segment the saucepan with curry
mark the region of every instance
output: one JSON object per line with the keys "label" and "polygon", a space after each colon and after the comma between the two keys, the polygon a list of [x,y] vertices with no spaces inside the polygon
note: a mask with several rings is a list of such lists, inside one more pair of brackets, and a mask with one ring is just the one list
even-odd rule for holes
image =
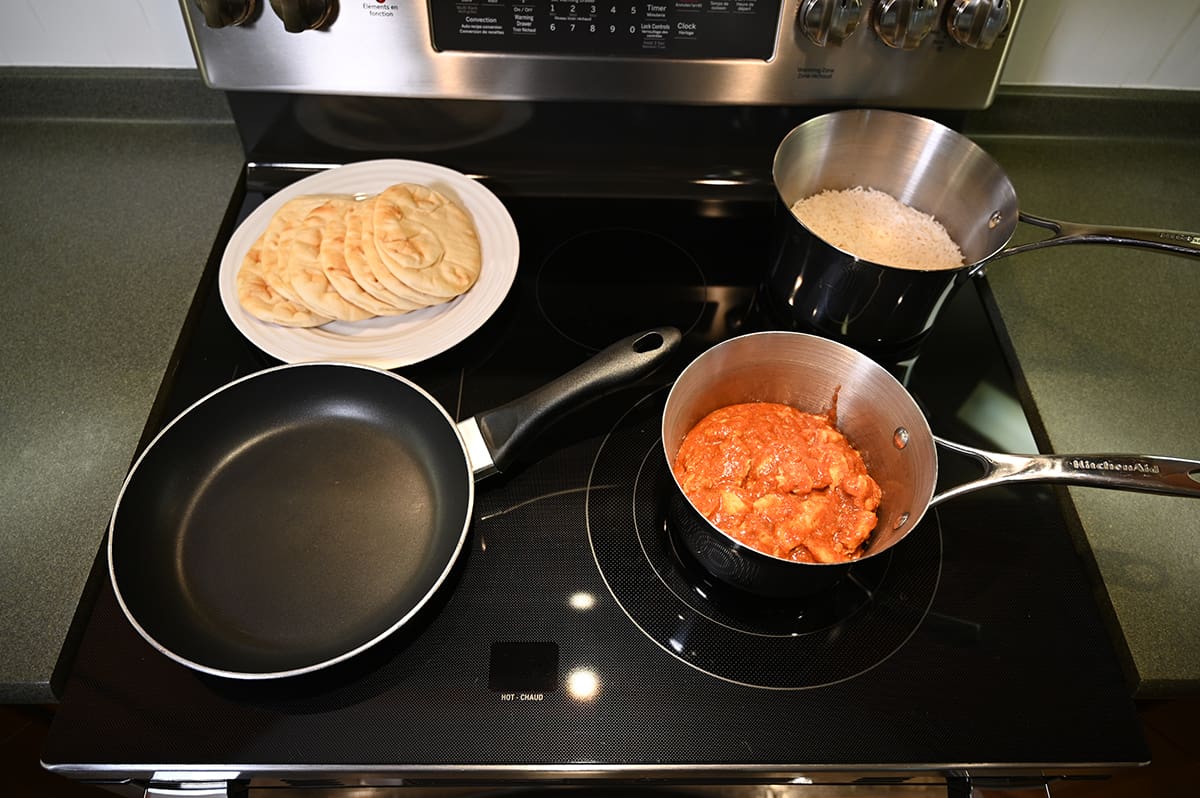
{"label": "saucepan with curry", "polygon": [[[962,494],[1004,482],[1041,481],[1200,497],[1200,461],[1147,455],[1016,455],[988,452],[937,438],[911,395],[888,371],[858,351],[831,340],[802,333],[777,331],[744,335],[718,344],[695,359],[680,375],[668,396],[662,421],[663,450],[678,489],[670,498],[669,516],[687,549],[710,573],[737,588],[768,596],[798,596],[818,591],[836,583],[857,561],[878,555],[901,541],[920,521],[929,507]],[[974,457],[985,467],[979,479],[935,493],[938,474],[937,445]]]}

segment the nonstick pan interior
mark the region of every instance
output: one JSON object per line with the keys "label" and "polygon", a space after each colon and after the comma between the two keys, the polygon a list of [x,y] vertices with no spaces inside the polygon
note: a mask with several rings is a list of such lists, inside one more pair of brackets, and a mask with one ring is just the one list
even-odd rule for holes
{"label": "nonstick pan interior", "polygon": [[165,653],[203,671],[267,677],[303,672],[350,656],[401,625],[427,600],[449,571],[465,539],[473,498],[473,474],[454,423],[440,406],[420,389],[387,373],[341,365],[321,364],[275,369],[232,384],[195,405],[167,428],[139,460],[119,498],[110,533],[110,566],[119,598],[144,635]]}

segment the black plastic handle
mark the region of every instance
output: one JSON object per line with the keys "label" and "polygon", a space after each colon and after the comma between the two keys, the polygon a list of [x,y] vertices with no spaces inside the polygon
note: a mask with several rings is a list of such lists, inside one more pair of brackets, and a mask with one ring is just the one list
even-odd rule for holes
{"label": "black plastic handle", "polygon": [[533,392],[499,407],[476,415],[475,419],[497,469],[502,471],[522,444],[563,414],[611,391],[629,384],[649,373],[666,361],[679,345],[683,335],[674,327],[662,327],[640,333],[622,340],[606,348],[577,367]]}

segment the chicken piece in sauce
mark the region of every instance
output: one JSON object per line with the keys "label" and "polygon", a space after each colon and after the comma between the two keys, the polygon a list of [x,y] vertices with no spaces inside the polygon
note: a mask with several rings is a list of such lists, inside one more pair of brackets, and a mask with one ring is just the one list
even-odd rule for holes
{"label": "chicken piece in sauce", "polygon": [[718,528],[748,546],[773,556],[803,562],[832,563],[857,560],[877,521],[876,511],[881,499],[880,487],[868,474],[863,459],[827,415],[810,414],[781,403],[754,402],[726,406],[710,413],[687,433],[672,467],[678,482],[693,505]]}

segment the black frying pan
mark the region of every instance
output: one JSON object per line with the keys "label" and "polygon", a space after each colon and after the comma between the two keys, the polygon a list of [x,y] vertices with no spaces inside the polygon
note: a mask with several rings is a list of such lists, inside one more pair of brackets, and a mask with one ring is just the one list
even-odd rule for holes
{"label": "black frying pan", "polygon": [[297,364],[266,370],[230,383],[195,403],[161,431],[135,463],[120,493],[109,529],[108,558],[112,583],[120,606],[137,631],[163,654],[197,671],[238,679],[270,679],[304,674],[343,661],[395,632],[423,606],[446,578],[464,545],[472,514],[475,480],[504,467],[517,447],[565,410],[646,374],[665,360],[681,339],[677,329],[663,328],[624,339],[531,395],[456,424],[442,406],[420,387],[392,372],[345,364]]}

